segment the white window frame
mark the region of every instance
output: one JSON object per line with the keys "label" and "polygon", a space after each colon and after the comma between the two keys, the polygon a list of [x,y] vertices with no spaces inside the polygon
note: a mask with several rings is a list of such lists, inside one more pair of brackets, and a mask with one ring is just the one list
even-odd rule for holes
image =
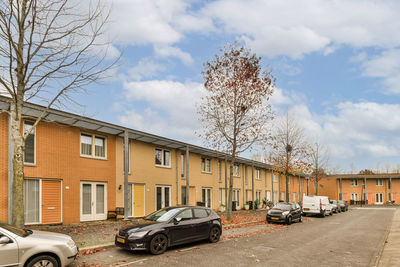
{"label": "white window frame", "polygon": [[[90,133],[84,132],[80,132],[80,140],[79,144],[80,148],[80,156],[86,158],[98,159],[107,160],[107,138],[106,136]],[[83,154],[82,153],[82,147],[81,136],[83,135],[90,136],[91,138],[91,144],[92,148],[91,155]],[[99,156],[95,156],[95,139],[97,138],[95,137],[104,139],[104,144],[105,148],[104,149],[104,157]]]}
{"label": "white window frame", "polygon": [[272,201],[271,196],[271,191],[270,190],[266,190],[265,193],[266,202],[267,201]]}
{"label": "white window frame", "polygon": [[[24,222],[25,225],[31,225],[42,224],[42,179],[28,178],[24,178],[24,187],[25,185],[25,180],[34,180],[38,181],[39,185],[39,220],[38,222],[34,222],[26,223]],[[24,197],[24,203],[25,201],[25,194]],[[24,217],[25,215],[25,209],[24,211]],[[24,190],[26,190],[25,187]],[[61,206],[62,208],[62,205]]]}
{"label": "white window frame", "polygon": [[273,182],[276,183],[280,180],[278,180],[278,175],[274,173],[273,174]]}
{"label": "white window frame", "polygon": [[261,180],[261,176],[260,175],[261,171],[258,167],[257,169],[256,167],[255,172],[256,173],[255,178],[257,180]]}
{"label": "white window frame", "polygon": [[356,179],[351,179],[351,186],[355,187],[358,186],[358,180]]}
{"label": "white window frame", "polygon": [[[205,207],[208,207],[208,203],[209,204],[209,208],[212,208],[212,202],[213,204],[212,195],[212,188],[210,187],[202,187],[202,198],[203,196],[203,190],[205,190],[206,194],[205,192],[205,197],[204,201]],[[207,202],[208,196],[209,193],[210,195],[210,203]]]}
{"label": "white window frame", "polygon": [[256,190],[256,200],[259,200],[261,204],[261,199],[262,201],[261,196],[261,190]]}
{"label": "white window frame", "polygon": [[381,178],[377,178],[376,181],[376,186],[383,186],[383,179]]}
{"label": "white window frame", "polygon": [[358,201],[359,197],[358,198],[358,193],[351,193],[351,200],[356,201]]}
{"label": "white window frame", "polygon": [[291,179],[290,175],[287,176],[288,182],[289,185],[291,181]]}
{"label": "white window frame", "polygon": [[[236,207],[237,209],[241,207],[240,196],[240,189],[233,189],[233,195],[232,199],[233,201],[237,201],[238,205]],[[237,196],[237,200],[236,198]]]}
{"label": "white window frame", "polygon": [[224,192],[225,189],[223,188],[219,188],[219,202],[220,206],[221,204],[225,205],[225,201]]}
{"label": "white window frame", "polygon": [[240,165],[235,163],[233,166],[233,176],[236,177],[240,177]]}
{"label": "white window frame", "polygon": [[[375,204],[379,205],[383,204],[384,200],[383,193],[378,192],[376,193],[375,194]],[[379,200],[381,201],[378,201]]]}
{"label": "white window frame", "polygon": [[[171,202],[172,188],[172,186],[168,185],[156,185],[155,188],[155,210],[157,210],[157,187],[160,187],[161,189],[161,198],[162,196],[161,203],[161,209],[166,207],[170,207],[173,206]],[[169,188],[169,206],[165,206],[165,188]]]}
{"label": "white window frame", "polygon": [[[203,173],[212,173],[211,170],[211,160],[210,158],[202,157],[201,160],[201,168]],[[208,162],[208,166],[207,164]]]}
{"label": "white window frame", "polygon": [[181,178],[184,179],[185,179],[185,154],[181,153],[181,169],[180,167],[181,171]]}
{"label": "white window frame", "polygon": [[[156,151],[159,150],[161,151],[161,162],[162,162],[161,164],[157,164],[155,161],[155,166],[158,167],[167,168],[171,168],[171,151],[167,149],[158,148],[154,148],[156,149],[153,151],[155,151],[154,158],[155,160],[156,155]],[[165,152],[169,152],[169,160],[168,164],[169,165],[165,164],[165,157],[164,159]]]}
{"label": "white window frame", "polygon": [[[80,183],[80,222],[87,221],[107,220],[108,202],[108,184],[104,182],[82,181]],[[92,206],[91,211],[92,213],[90,217],[87,215],[83,214],[83,184],[91,184],[91,190],[92,190],[91,194],[92,200],[91,198]],[[104,213],[100,214],[97,214],[96,209],[96,205],[92,204],[97,201],[95,200],[97,192],[96,191],[96,186],[98,185],[103,185],[104,187]]]}
{"label": "white window frame", "polygon": [[297,202],[297,199],[296,192],[293,192],[293,196],[291,197],[293,197],[292,202]]}
{"label": "white window frame", "polygon": [[[29,166],[36,166],[36,127],[32,130],[31,135],[33,134],[34,138],[34,160],[33,164],[32,162],[25,162],[25,154],[24,157],[24,165]],[[24,132],[25,134],[25,122],[30,122],[34,124],[36,122],[28,119],[23,121],[23,126]],[[30,126],[33,127],[33,126],[34,125]]]}

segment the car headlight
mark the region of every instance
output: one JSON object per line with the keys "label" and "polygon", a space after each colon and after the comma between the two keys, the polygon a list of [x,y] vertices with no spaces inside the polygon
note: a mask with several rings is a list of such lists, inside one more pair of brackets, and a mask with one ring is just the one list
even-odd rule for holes
{"label": "car headlight", "polygon": [[266,213],[269,215],[271,215],[271,210],[270,210]]}
{"label": "car headlight", "polygon": [[149,231],[141,231],[137,232],[134,232],[129,235],[128,239],[134,239],[141,238],[146,235]]}
{"label": "car headlight", "polygon": [[285,211],[281,214],[284,216],[288,215],[289,213],[289,211]]}
{"label": "car headlight", "polygon": [[67,242],[67,244],[70,248],[74,248],[76,246],[75,242],[71,239]]}

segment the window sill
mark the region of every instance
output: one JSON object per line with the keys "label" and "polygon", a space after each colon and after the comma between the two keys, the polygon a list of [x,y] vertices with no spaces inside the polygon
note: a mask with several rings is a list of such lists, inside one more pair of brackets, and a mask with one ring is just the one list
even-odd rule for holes
{"label": "window sill", "polygon": [[83,158],[89,159],[102,160],[106,161],[108,159],[105,157],[96,157],[84,155],[81,154],[80,157]]}
{"label": "window sill", "polygon": [[36,167],[36,163],[25,163],[24,161],[24,166],[31,167]]}
{"label": "window sill", "polygon": [[200,172],[203,174],[212,174],[212,172],[202,171]]}
{"label": "window sill", "polygon": [[155,167],[159,168],[170,169],[171,169],[171,166],[155,165]]}

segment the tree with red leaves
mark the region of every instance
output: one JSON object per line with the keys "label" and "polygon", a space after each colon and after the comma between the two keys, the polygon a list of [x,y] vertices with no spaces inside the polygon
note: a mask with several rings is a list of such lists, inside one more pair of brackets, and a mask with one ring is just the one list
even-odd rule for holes
{"label": "tree with red leaves", "polygon": [[199,135],[205,139],[207,144],[230,155],[231,159],[229,182],[229,189],[227,205],[227,220],[231,222],[232,216],[233,167],[237,156],[244,151],[250,149],[256,142],[268,139],[270,135],[267,126],[268,122],[273,118],[270,104],[268,104],[269,97],[272,95],[275,79],[269,70],[263,70],[260,63],[261,59],[249,49],[235,43],[226,46],[220,50],[221,55],[215,55],[214,59],[205,63],[203,72],[204,86],[207,92],[206,96],[202,98],[198,108],[203,131]]}

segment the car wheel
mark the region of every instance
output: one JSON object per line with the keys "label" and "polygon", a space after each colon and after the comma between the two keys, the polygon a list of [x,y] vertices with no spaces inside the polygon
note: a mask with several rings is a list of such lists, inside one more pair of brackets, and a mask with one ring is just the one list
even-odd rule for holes
{"label": "car wheel", "polygon": [[325,211],[323,211],[323,214],[322,212],[321,217],[325,217]]}
{"label": "car wheel", "polygon": [[292,221],[292,217],[289,216],[287,219],[287,225],[291,225]]}
{"label": "car wheel", "polygon": [[151,239],[149,249],[151,253],[151,254],[158,255],[163,253],[166,251],[168,243],[168,241],[167,237],[163,234],[157,234]]}
{"label": "car wheel", "polygon": [[299,220],[299,222],[302,222],[303,221],[303,217],[304,216],[300,215]]}
{"label": "car wheel", "polygon": [[40,255],[42,256],[38,256],[29,261],[29,263],[25,266],[30,267],[40,267],[44,266],[49,267],[57,267],[59,266],[58,262],[53,256],[47,255]]}
{"label": "car wheel", "polygon": [[213,227],[210,232],[209,238],[209,242],[214,243],[218,242],[220,238],[221,232],[219,228],[217,227]]}

